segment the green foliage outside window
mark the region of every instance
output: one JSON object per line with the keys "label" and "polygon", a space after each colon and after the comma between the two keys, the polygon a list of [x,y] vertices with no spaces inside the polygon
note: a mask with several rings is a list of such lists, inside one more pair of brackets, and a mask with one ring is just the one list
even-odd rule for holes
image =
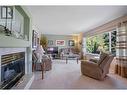
{"label": "green foliage outside window", "polygon": [[87,51],[90,53],[98,53],[101,51],[99,50],[105,51],[104,41],[103,36],[104,35],[96,35],[98,36],[89,37],[86,39]]}
{"label": "green foliage outside window", "polygon": [[111,38],[111,44],[112,42],[111,46],[111,50],[112,54],[116,55],[116,31],[114,31],[110,34],[112,35]]}
{"label": "green foliage outside window", "polygon": [[105,51],[109,51],[109,33],[105,33],[104,35],[103,33],[103,37],[104,43]]}
{"label": "green foliage outside window", "polygon": [[[105,34],[98,35],[91,37],[87,37],[86,40],[87,52],[92,53],[99,53],[101,51],[109,51],[109,33],[103,33]],[[116,31],[112,31],[114,32],[111,32],[111,50],[112,54],[114,54],[115,56],[116,52],[116,48],[115,50],[116,44]]]}

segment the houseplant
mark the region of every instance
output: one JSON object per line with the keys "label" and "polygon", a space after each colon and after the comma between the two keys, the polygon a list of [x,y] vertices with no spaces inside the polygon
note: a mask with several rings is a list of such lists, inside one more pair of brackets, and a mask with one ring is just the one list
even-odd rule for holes
{"label": "houseplant", "polygon": [[45,35],[41,35],[40,42],[40,46],[41,44],[44,49],[44,51],[47,47],[48,41],[46,36]]}

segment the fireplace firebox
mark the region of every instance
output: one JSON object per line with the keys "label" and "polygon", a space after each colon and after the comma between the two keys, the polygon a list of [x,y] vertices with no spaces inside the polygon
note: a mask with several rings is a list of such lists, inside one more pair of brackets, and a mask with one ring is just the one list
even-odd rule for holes
{"label": "fireplace firebox", "polygon": [[20,79],[25,73],[25,52],[19,52],[21,53],[16,53],[4,55],[1,56],[1,89],[9,89],[13,87]]}

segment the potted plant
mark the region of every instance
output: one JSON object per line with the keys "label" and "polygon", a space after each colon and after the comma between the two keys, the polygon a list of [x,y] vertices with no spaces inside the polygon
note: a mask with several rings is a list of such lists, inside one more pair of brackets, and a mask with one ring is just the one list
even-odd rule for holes
{"label": "potted plant", "polygon": [[40,42],[40,46],[41,44],[44,49],[44,51],[47,47],[48,41],[46,36],[45,35],[41,35]]}

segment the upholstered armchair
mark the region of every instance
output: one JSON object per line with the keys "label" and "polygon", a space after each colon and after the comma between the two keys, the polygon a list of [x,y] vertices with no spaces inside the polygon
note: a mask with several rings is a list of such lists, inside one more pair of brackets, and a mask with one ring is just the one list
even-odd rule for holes
{"label": "upholstered armchair", "polygon": [[107,53],[103,53],[100,55],[100,59],[98,61],[92,60],[87,61],[85,60],[86,61],[81,61],[81,70],[82,74],[90,77],[96,79],[101,80],[105,80],[103,79],[107,76],[105,75],[109,73],[110,62],[111,63],[114,57],[112,56],[114,55],[105,54]]}
{"label": "upholstered armchair", "polygon": [[[33,64],[37,64],[36,65],[34,69],[38,71],[41,71],[42,70],[40,65],[41,64],[45,65],[44,66],[43,70],[44,68],[44,71],[48,71],[52,69],[52,58],[51,60],[50,56],[46,55],[43,55],[41,60],[43,61],[41,62],[36,61],[39,59],[35,56],[37,55],[33,52],[33,58],[32,56],[33,60]],[[40,64],[38,64],[39,62]]]}
{"label": "upholstered armchair", "polygon": [[34,71],[35,70],[37,66],[39,66],[41,71],[42,71],[42,80],[44,77],[44,63],[37,60],[41,60],[39,59],[38,58],[35,52],[33,50],[32,57],[32,70]]}
{"label": "upholstered armchair", "polygon": [[44,64],[44,70],[47,71],[51,70],[52,68],[52,59],[49,57],[51,56],[45,55],[42,56],[42,61]]}
{"label": "upholstered armchair", "polygon": [[44,71],[48,71],[52,69],[52,59],[47,55],[43,55],[41,61],[37,61],[41,59],[38,59],[38,58],[35,52],[33,51],[32,55],[32,59],[33,65],[32,63],[33,67],[32,65],[33,72],[35,70],[42,71],[42,80],[44,77]]}

